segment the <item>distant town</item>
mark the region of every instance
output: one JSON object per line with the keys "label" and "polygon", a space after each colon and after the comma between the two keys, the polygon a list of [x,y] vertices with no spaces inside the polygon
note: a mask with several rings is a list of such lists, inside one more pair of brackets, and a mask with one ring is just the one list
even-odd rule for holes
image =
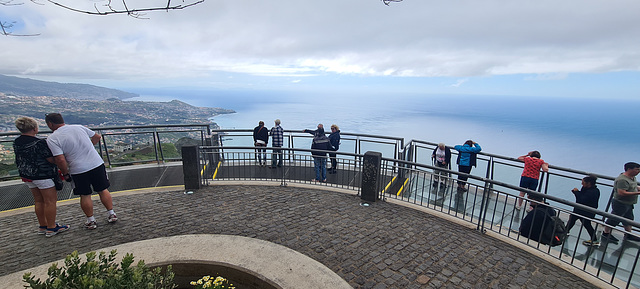
{"label": "distant town", "polygon": [[210,119],[216,115],[234,113],[233,110],[218,108],[196,107],[177,100],[166,102],[125,101],[114,98],[103,100],[93,100],[46,96],[29,97],[21,96],[13,96],[0,93],[0,132],[16,131],[14,122],[17,117],[26,116],[35,118],[43,127],[45,113],[58,112],[62,113],[67,123],[91,126],[155,125],[164,124],[212,123]]}
{"label": "distant town", "polygon": [[[219,127],[211,120],[215,115],[235,113],[235,111],[222,108],[196,107],[177,100],[165,102],[128,101],[123,99],[137,96],[111,89],[85,85],[52,83],[0,75],[0,133],[17,132],[14,122],[18,117],[27,116],[36,119],[40,125],[41,131],[48,131],[44,119],[46,113],[57,112],[61,113],[68,124],[78,124],[91,127],[127,126],[182,124],[208,124],[214,129]],[[120,156],[123,160],[132,161],[147,157],[149,146],[153,150],[153,138],[145,134],[131,134],[110,138],[110,148],[115,156]],[[12,142],[15,136],[0,136],[0,177],[14,170]],[[171,156],[177,154],[175,146],[192,138],[191,133],[170,133],[162,135],[163,149]],[[53,91],[65,90],[64,96],[35,95],[50,86]],[[21,87],[30,87],[30,91]],[[36,86],[39,91],[33,91]]]}

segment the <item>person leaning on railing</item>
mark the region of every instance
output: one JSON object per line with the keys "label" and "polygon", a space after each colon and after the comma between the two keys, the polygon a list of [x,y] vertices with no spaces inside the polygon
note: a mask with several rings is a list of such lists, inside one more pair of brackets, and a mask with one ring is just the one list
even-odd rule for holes
{"label": "person leaning on railing", "polygon": [[[317,125],[317,130],[314,131],[306,129],[305,128],[304,132],[309,133],[313,133],[314,136],[311,147],[312,150],[321,150],[328,151],[332,149],[329,138],[325,134],[322,123]],[[326,152],[312,151],[312,154],[314,162],[314,167],[316,178],[311,181],[322,182],[326,182],[326,159],[327,155]]]}
{"label": "person leaning on railing", "polygon": [[477,143],[471,140],[467,140],[463,145],[457,145],[453,148],[459,152],[457,160],[458,168],[459,172],[464,173],[458,175],[458,191],[467,191],[467,189],[465,188],[468,177],[463,174],[470,174],[472,167],[476,167],[477,158],[477,154],[482,150],[481,146]]}
{"label": "person leaning on railing", "polygon": [[259,120],[259,125],[254,128],[253,132],[253,136],[254,144],[256,147],[256,153],[259,166],[265,166],[267,160],[266,147],[268,143],[268,129],[264,127],[264,122]]}
{"label": "person leaning on railing", "polygon": [[[640,164],[633,162],[629,162],[624,165],[625,172],[620,174],[614,181],[614,192],[611,204],[612,209],[611,214],[619,216],[633,221],[634,217],[633,211],[634,206],[637,202],[638,196],[640,193],[640,188],[635,177],[640,173]],[[602,236],[602,241],[607,241],[616,244],[620,241],[616,237],[611,234],[612,228],[617,226],[621,221],[626,232],[624,239],[631,241],[640,241],[640,238],[633,235],[629,234],[632,230],[632,226],[623,220],[625,219],[613,218],[608,218],[605,223],[610,226],[605,226]]]}
{"label": "person leaning on railing", "polygon": [[[451,150],[443,143],[439,143],[437,147],[434,149],[431,157],[434,162],[436,167],[444,169],[450,169],[451,154]],[[434,172],[432,187],[437,190],[439,182],[440,184],[440,190],[444,191],[446,188],[447,177],[449,177],[449,175],[446,171],[437,169]]]}
{"label": "person leaning on railing", "polygon": [[[547,172],[549,164],[545,162],[541,158],[540,152],[536,151],[532,151],[525,155],[518,157],[518,161],[519,160],[524,162],[524,169],[521,178],[520,183],[520,187],[536,191],[540,175],[540,170]],[[521,191],[515,209],[519,211],[522,207],[523,201],[523,197],[525,196],[525,192]]]}

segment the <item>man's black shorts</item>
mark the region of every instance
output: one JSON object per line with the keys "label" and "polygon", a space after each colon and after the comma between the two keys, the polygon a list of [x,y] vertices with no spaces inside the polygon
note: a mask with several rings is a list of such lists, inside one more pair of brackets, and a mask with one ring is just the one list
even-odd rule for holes
{"label": "man's black shorts", "polygon": [[94,192],[100,192],[110,187],[110,183],[106,171],[104,164],[101,165],[87,172],[71,176],[75,185],[74,191],[74,195],[92,195],[92,187]]}

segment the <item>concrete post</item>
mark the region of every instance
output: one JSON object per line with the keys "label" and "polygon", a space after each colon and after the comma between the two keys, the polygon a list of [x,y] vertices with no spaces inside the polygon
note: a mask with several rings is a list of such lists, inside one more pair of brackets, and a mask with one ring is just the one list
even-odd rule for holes
{"label": "concrete post", "polygon": [[361,187],[361,199],[367,201],[371,202],[375,202],[378,198],[379,182],[380,182],[381,162],[382,154],[379,152],[373,152],[369,151],[364,154],[363,161],[363,171]]}
{"label": "concrete post", "polygon": [[184,180],[185,190],[195,190],[200,189],[201,181],[200,180],[199,155],[198,146],[182,146],[182,154],[183,168]]}

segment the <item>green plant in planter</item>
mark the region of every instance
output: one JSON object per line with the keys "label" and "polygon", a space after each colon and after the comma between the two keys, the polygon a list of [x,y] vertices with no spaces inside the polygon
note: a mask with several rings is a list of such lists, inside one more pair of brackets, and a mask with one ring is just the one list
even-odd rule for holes
{"label": "green plant in planter", "polygon": [[163,274],[161,268],[150,269],[142,260],[132,267],[134,256],[128,252],[118,265],[115,261],[117,250],[112,250],[109,255],[101,251],[98,256],[95,252],[86,253],[86,262],[81,260],[76,250],[65,258],[64,266],[59,268],[57,264],[52,264],[48,270],[48,278],[43,281],[36,279],[31,272],[23,274],[23,281],[29,284],[25,288],[43,289],[64,288],[91,289],[111,289],[130,288],[153,289],[172,289],[178,287],[173,283],[174,275],[169,265]]}
{"label": "green plant in planter", "polygon": [[204,276],[204,277],[198,280],[199,281],[194,281],[190,282],[191,285],[196,287],[194,288],[197,289],[210,288],[213,289],[234,289],[233,284],[228,284],[228,280],[224,278],[219,276],[214,278],[209,276]]}

